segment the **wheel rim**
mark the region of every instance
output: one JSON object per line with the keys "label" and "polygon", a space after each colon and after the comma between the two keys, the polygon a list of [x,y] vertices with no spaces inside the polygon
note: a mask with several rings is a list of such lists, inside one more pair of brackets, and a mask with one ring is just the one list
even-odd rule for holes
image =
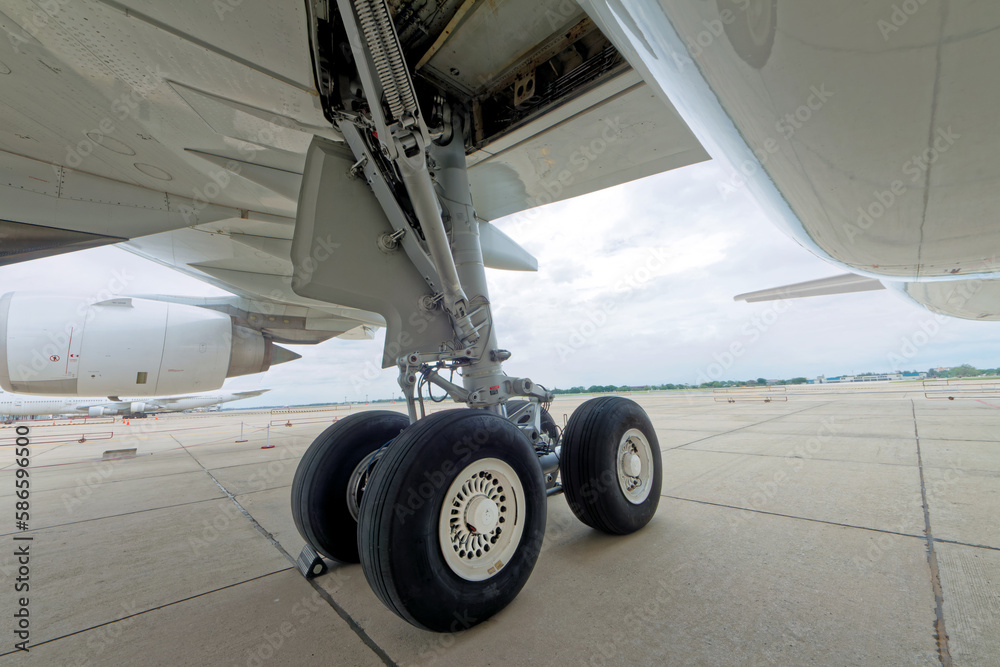
{"label": "wheel rim", "polygon": [[524,526],[525,501],[523,485],[512,467],[498,458],[485,458],[471,463],[458,474],[446,493],[439,518],[439,541],[444,560],[455,574],[469,581],[483,581],[496,575],[510,562],[519,545]]}
{"label": "wheel rim", "polygon": [[647,499],[653,482],[653,459],[652,452],[648,439],[640,430],[633,428],[625,432],[620,441],[616,457],[617,476],[620,488],[626,499],[633,504],[640,504]]}
{"label": "wheel rim", "polygon": [[346,499],[348,510],[357,522],[362,497],[375,464],[384,452],[384,447],[376,450],[362,458],[353,471],[348,483],[346,491]]}

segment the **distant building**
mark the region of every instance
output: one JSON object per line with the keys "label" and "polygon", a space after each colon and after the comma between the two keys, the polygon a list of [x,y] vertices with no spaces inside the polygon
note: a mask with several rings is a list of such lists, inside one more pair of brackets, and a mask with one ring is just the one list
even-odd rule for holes
{"label": "distant building", "polygon": [[903,372],[898,371],[890,373],[872,374],[846,375],[830,377],[819,376],[815,382],[819,383],[867,382],[878,381],[893,381],[926,379],[927,373],[923,372]]}

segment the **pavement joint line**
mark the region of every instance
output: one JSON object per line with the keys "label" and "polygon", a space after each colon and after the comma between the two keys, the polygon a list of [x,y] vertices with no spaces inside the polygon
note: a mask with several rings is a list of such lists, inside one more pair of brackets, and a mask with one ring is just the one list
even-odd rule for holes
{"label": "pavement joint line", "polygon": [[243,497],[261,493],[271,492],[276,490],[286,488],[290,489],[293,484],[284,484],[279,486],[269,487],[261,489],[256,489],[234,494],[235,497]]}
{"label": "pavement joint line", "polygon": [[[169,432],[157,432],[156,435],[167,435],[181,446],[150,453],[138,456],[150,456],[156,454],[162,454],[167,455],[173,453],[181,454],[182,450],[190,455],[187,451],[187,447],[195,447],[230,444],[228,438],[209,441],[201,443],[193,443],[189,445],[184,445]],[[55,464],[44,464],[37,466],[29,466],[29,469],[37,469],[58,466],[68,466],[90,464],[103,462],[105,459],[88,459]],[[57,449],[78,443],[72,442],[56,444],[54,448],[41,453],[49,454]],[[12,470],[16,465],[13,464],[0,468],[0,472]],[[281,437],[295,437],[302,434],[277,434]],[[271,437],[277,437],[273,433]],[[220,452],[220,454],[230,452]]]}
{"label": "pavement joint line", "polygon": [[[39,453],[38,455],[42,455],[49,454],[57,449],[76,443],[60,443],[51,449]],[[0,472],[8,471],[13,469],[17,467],[15,463],[1,468],[0,467]],[[29,466],[29,469],[33,467],[34,466]]]}
{"label": "pavement joint line", "polygon": [[928,501],[926,490],[919,433],[914,403],[911,398],[911,406],[913,417],[914,437],[918,462],[921,498],[925,527],[925,535],[928,565],[930,570],[931,584],[935,600],[935,636],[940,661],[943,667],[951,667],[952,663],[943,609],[943,592],[931,525]]}
{"label": "pavement joint line", "polygon": [[[766,419],[758,422],[703,438],[677,446],[665,449],[661,449],[661,453],[677,450],[712,438],[742,430],[751,426],[771,421],[803,412],[817,407],[821,407],[829,404],[831,402],[825,402],[805,408]],[[698,475],[689,482],[693,482],[708,474],[708,470]],[[687,452],[696,452],[700,450],[684,450]]]}
{"label": "pavement joint line", "polygon": [[[172,477],[179,475],[199,473],[199,470],[188,470],[171,473],[135,477],[123,479],[105,480],[99,483],[101,485],[155,479]],[[81,485],[79,482],[72,485],[52,488],[39,491],[37,489],[33,494],[34,496],[77,488]],[[112,463],[113,459],[109,459],[101,462]],[[9,495],[0,497],[9,497]],[[131,460],[129,459],[120,459],[123,460]]]}
{"label": "pavement joint line", "polygon": [[318,594],[324,599],[374,653],[376,653],[387,667],[399,667],[397,663],[389,656],[387,652],[376,643],[361,626],[340,604],[335,601],[330,593],[324,589],[313,579],[306,580]]}
{"label": "pavement joint line", "polygon": [[[185,445],[179,441],[176,437],[169,433],[164,433],[164,435],[169,435],[174,441],[178,443],[179,447],[161,450],[162,453],[177,451],[183,448],[186,452],[189,448],[197,447],[218,446],[232,444],[236,441],[230,442],[229,438],[237,434],[234,433],[223,438],[219,438],[214,440]],[[279,438],[297,437],[297,434],[277,434],[271,433],[272,438]],[[231,451],[226,452],[210,453],[205,455],[207,456],[231,453]],[[236,451],[246,451],[238,448]]]}
{"label": "pavement joint line", "polygon": [[[392,660],[385,650],[381,648],[356,620],[340,605],[336,602],[328,592],[312,579],[305,580],[331,607],[337,613],[368,648],[372,650],[388,667],[398,667],[396,662]],[[221,484],[209,470],[189,452],[193,459],[197,462],[216,485],[220,488],[259,533],[269,541],[276,550],[280,553],[297,569],[297,559],[290,554],[249,512],[225,486]],[[177,439],[170,436],[176,441],[184,447]]]}
{"label": "pavement joint line", "polygon": [[691,445],[702,441],[740,431],[745,429],[772,421],[827,405],[831,405],[832,401],[828,401],[815,405],[811,405],[803,409],[775,416],[761,421],[757,421],[744,426],[708,436],[661,451],[670,451]]}
{"label": "pavement joint line", "polygon": [[[876,461],[859,461],[851,459],[832,459],[817,457],[801,457],[772,454],[763,454],[747,452],[735,452],[701,449],[695,450],[687,450],[692,453],[699,452],[766,457],[785,458],[796,458],[807,461],[813,460],[820,461],[851,463],[905,467],[917,467],[916,464],[880,462]],[[977,474],[988,477],[1000,477],[1000,471],[971,468],[963,468],[962,472],[966,474]],[[924,465],[924,469],[943,470],[952,470],[955,466],[947,465]],[[664,450],[660,452],[671,451],[671,449]]]}
{"label": "pavement joint line", "polygon": [[920,539],[924,539],[923,535],[907,533],[879,528],[849,524],[814,518],[787,514],[765,510],[741,507],[727,504],[682,497],[665,494],[661,494],[661,497],[723,508],[756,513],[779,517],[806,521],[847,528]]}
{"label": "pavement joint line", "polygon": [[[912,436],[872,435],[864,435],[845,433],[838,433],[836,438],[859,438],[889,440],[899,440],[908,442],[912,440]],[[983,443],[996,443],[995,439],[971,439],[949,438],[926,438],[930,440],[942,442]],[[754,434],[763,435],[772,435],[790,437],[802,436],[804,434],[799,434],[783,432],[764,431],[754,432]],[[723,432],[710,437],[716,437],[730,432]],[[671,429],[664,429],[665,433],[671,431]]]}
{"label": "pavement joint line", "polygon": [[149,512],[167,509],[171,509],[201,503],[225,500],[224,496],[217,497],[174,504],[114,514],[58,524],[33,528],[26,531],[15,531],[8,533],[0,533],[0,537],[5,537],[16,534],[29,533],[85,523],[94,521],[98,521]]}
{"label": "pavement joint line", "polygon": [[805,461],[821,461],[839,463],[854,463],[866,465],[880,465],[898,467],[915,467],[914,464],[881,462],[877,461],[862,461],[851,459],[834,459],[810,456],[809,457],[797,456],[791,456],[775,454],[766,454],[747,452],[736,452],[716,450],[701,449],[697,450],[687,450],[693,453],[696,452],[702,452],[724,454],[740,456],[755,456],[769,458],[794,459],[799,459]]}
{"label": "pavement joint line", "polygon": [[925,439],[937,442],[949,442],[972,443],[996,443],[996,439],[978,439],[940,438],[930,438]]}
{"label": "pavement joint line", "polygon": [[[101,623],[36,643],[32,643],[29,647],[34,648],[58,641],[99,628],[114,624],[152,612],[185,602],[209,595],[249,583],[277,574],[296,569],[292,567],[288,567],[218,588],[200,593],[178,600],[166,603],[128,615]],[[17,649],[4,653],[0,653],[0,657],[21,652]]]}
{"label": "pavement joint line", "polygon": [[[764,510],[743,507],[665,494],[661,494],[661,497],[682,501],[713,506],[728,509],[758,513],[773,516],[801,520],[854,529],[863,530],[919,539],[924,539],[923,535],[914,534],[877,528],[847,524],[825,520],[799,516]],[[934,538],[934,542],[991,550],[1000,551],[1000,547],[976,544],[943,538]]]}
{"label": "pavement joint line", "polygon": [[277,461],[287,461],[299,459],[302,457],[293,455],[286,457],[273,459],[269,459],[265,461],[251,462],[249,463],[235,464],[227,466],[222,466],[207,468],[210,470],[216,471],[233,469],[234,468],[245,467],[255,465],[267,465],[272,462]]}
{"label": "pavement joint line", "polygon": [[[835,437],[847,439],[849,438],[860,439],[899,440],[909,442],[912,438],[909,436],[869,435],[838,433]],[[764,431],[754,431],[754,435],[771,436],[784,436],[789,438],[804,437],[807,433],[795,433]]]}
{"label": "pavement joint line", "polygon": [[974,468],[958,468],[954,466],[940,466],[926,465],[923,467],[936,470],[961,470],[962,474],[995,478],[1000,477],[1000,470],[990,470]]}
{"label": "pavement joint line", "polygon": [[1000,551],[1000,547],[987,545],[975,544],[942,538],[933,538],[934,542],[951,544],[976,548],[991,550]]}
{"label": "pavement joint line", "polygon": [[[263,528],[256,520],[242,505],[230,491],[223,485],[218,480],[208,468],[207,468],[189,452],[192,457],[209,477],[212,481],[251,523],[253,527],[275,547],[294,566],[296,565],[296,559],[291,556],[277,541],[270,532]],[[171,437],[180,444],[172,435]]]}

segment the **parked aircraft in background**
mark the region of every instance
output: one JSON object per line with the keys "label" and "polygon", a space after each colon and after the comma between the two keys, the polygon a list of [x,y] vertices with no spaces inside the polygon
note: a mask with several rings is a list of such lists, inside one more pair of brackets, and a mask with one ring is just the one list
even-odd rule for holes
{"label": "parked aircraft in background", "polygon": [[4,393],[0,393],[0,415],[9,417],[20,416],[61,415],[81,415],[91,417],[119,415],[130,418],[141,418],[151,414],[177,412],[199,408],[208,408],[229,402],[242,400],[261,395],[269,389],[232,392],[224,392],[202,395],[153,398],[129,398],[123,399],[113,396],[103,399],[62,399],[49,397]]}

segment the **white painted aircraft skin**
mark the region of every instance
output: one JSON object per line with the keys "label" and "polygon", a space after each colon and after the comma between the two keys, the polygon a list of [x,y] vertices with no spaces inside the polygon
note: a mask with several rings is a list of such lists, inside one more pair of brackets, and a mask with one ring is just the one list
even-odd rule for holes
{"label": "white painted aircraft skin", "polygon": [[1000,158],[1000,137],[995,130],[995,112],[1000,90],[977,83],[1000,52],[994,33],[1000,25],[1000,5],[937,2],[916,3],[905,12],[892,0],[840,3],[817,0],[719,0],[710,3],[681,0],[581,0],[587,12],[655,90],[671,102],[710,155],[731,165],[733,177],[720,188],[748,188],[777,225],[813,253],[855,274],[880,280],[885,287],[935,312],[975,320],[1000,320]]}
{"label": "white painted aircraft skin", "polygon": [[[970,319],[1000,319],[1000,289],[995,289],[1000,251],[1000,136],[994,131],[999,89],[986,85],[999,52],[1000,4],[958,4],[927,0],[913,16],[899,16],[895,0],[837,3],[826,0],[580,0],[510,0],[476,4],[426,64],[426,70],[458,90],[474,90],[491,76],[492,52],[506,47],[477,33],[484,30],[511,37],[516,54],[528,53],[559,32],[552,15],[569,25],[588,16],[632,66],[475,147],[467,157],[477,210],[485,220],[713,157],[733,165],[733,187],[748,187],[777,223],[805,247],[843,269],[879,280],[907,298],[936,311]],[[327,328],[329,336],[370,336],[371,313],[363,314],[301,297],[291,289],[288,247],[294,228],[299,183],[311,137],[342,138],[324,116],[314,79],[306,5],[298,0],[241,2],[236,14],[219,13],[218,4],[184,0],[168,3],[111,2],[59,3],[44,18],[28,3],[0,0],[0,21],[7,37],[0,48],[5,111],[0,136],[0,220],[91,234],[233,292],[248,301],[275,305]],[[582,172],[571,169],[581,136],[608,139]],[[332,238],[316,261],[344,252]]]}
{"label": "white painted aircraft skin", "polygon": [[[804,295],[888,287],[927,308],[967,319],[1000,319],[1000,134],[995,129],[1000,87],[991,84],[1000,55],[1000,2],[981,0],[490,0],[386,1],[378,6],[345,0],[243,0],[236,2],[121,0],[34,3],[0,0],[0,231],[0,264],[111,243],[231,291],[242,305],[215,304],[232,318],[228,364],[224,364],[225,319],[178,314],[213,331],[200,341],[164,318],[162,332],[195,355],[216,354],[213,390],[226,378],[269,365],[271,341],[315,343],[337,336],[369,337],[380,313],[387,327],[383,366],[402,362],[404,386],[412,364],[438,358],[475,371],[462,374],[470,406],[524,393],[476,382],[501,377],[496,340],[482,265],[491,265],[494,247],[472,218],[489,220],[713,158],[729,163],[734,177],[719,188],[748,188],[773,221],[807,250],[866,281],[840,275],[788,288]],[[16,359],[0,344],[0,376],[8,387],[32,382],[32,361],[70,366],[75,352],[38,352],[39,337],[23,317],[8,329],[24,332]],[[155,306],[137,298],[97,304],[109,322]],[[534,269],[531,256],[494,234],[506,268]],[[53,393],[104,380],[100,368],[91,368],[80,378],[45,378]],[[115,384],[142,385],[154,370],[132,366]],[[383,580],[375,591],[405,618],[398,592]],[[391,563],[383,544],[366,564]],[[195,365],[162,371],[195,379]],[[156,359],[134,344],[138,363]],[[252,346],[232,343],[249,330]],[[386,124],[383,102],[399,125]]]}
{"label": "white painted aircraft skin", "polygon": [[119,415],[132,413],[134,407],[143,406],[140,411],[148,414],[174,412],[203,408],[246,399],[261,395],[269,389],[232,392],[224,392],[202,395],[155,398],[124,398],[118,401],[111,401],[107,398],[90,398],[58,399],[50,397],[0,393],[0,415],[11,416],[75,415],[89,415],[93,409],[100,408],[102,415]]}

